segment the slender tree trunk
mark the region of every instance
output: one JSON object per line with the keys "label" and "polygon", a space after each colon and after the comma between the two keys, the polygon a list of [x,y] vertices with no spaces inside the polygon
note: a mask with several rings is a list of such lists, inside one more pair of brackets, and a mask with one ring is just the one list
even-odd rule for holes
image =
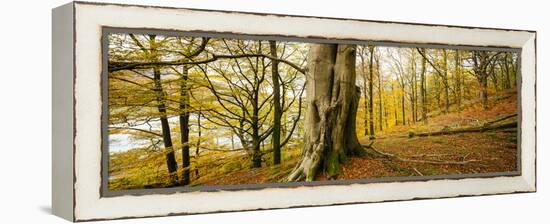
{"label": "slender tree trunk", "polygon": [[366,75],[365,75],[363,84],[364,88],[364,104],[363,102],[364,110],[364,116],[363,120],[364,126],[364,136],[368,136],[369,134],[369,108],[368,104],[369,102],[367,86]]}
{"label": "slender tree trunk", "polygon": [[201,109],[199,106],[197,117],[197,140],[195,152],[195,175],[197,180],[200,176],[198,167],[198,163],[200,154],[200,149],[202,133],[201,118],[202,114]]}
{"label": "slender tree trunk", "polygon": [[402,119],[402,125],[406,125],[406,118],[405,101],[405,84],[402,77],[401,76],[401,81],[400,79],[402,91],[401,97],[401,101]]}
{"label": "slender tree trunk", "polygon": [[494,63],[492,66],[491,64],[490,73],[490,77],[492,78],[491,80],[493,84],[493,86],[495,90],[495,97],[498,97],[499,95],[498,81],[497,76],[495,73],[495,68]]}
{"label": "slender tree trunk", "polygon": [[379,123],[380,131],[383,131],[383,102],[382,98],[383,92],[382,80],[382,76],[380,72],[380,68],[379,59],[380,58],[376,57],[376,71],[378,75],[378,86],[379,110]]}
{"label": "slender tree trunk", "polygon": [[436,105],[437,107],[435,108],[440,108],[441,106],[441,87],[438,75],[433,75],[434,79],[435,88],[434,92],[435,91]]}
{"label": "slender tree trunk", "polygon": [[[273,119],[272,147],[273,153],[273,164],[281,164],[281,148],[280,143],[281,121],[281,116],[280,91],[279,77],[278,66],[278,60],[272,60],[271,63],[272,78],[273,92],[273,108],[274,106]],[[277,58],[277,49],[275,41],[269,41],[271,57]]]}
{"label": "slender tree trunk", "polygon": [[442,79],[444,87],[445,107],[445,108],[444,112],[447,113],[449,112],[450,101],[449,100],[449,91],[448,72],[448,68],[447,64],[448,64],[447,54],[446,50],[442,49],[443,55],[443,60]]}
{"label": "slender tree trunk", "polygon": [[[416,122],[418,118],[416,112],[416,106],[417,108],[416,99],[416,60],[414,59],[414,55],[413,56],[411,62],[411,81],[412,81],[410,86],[411,88],[411,93],[410,97],[411,103],[411,117],[412,123],[416,123]],[[410,54],[414,54],[414,53],[414,49],[411,49],[412,53]]]}
{"label": "slender tree trunk", "polygon": [[481,99],[482,104],[484,109],[488,109],[488,88],[487,75],[485,74],[481,76],[479,82],[480,86],[480,90],[479,94]]}
{"label": "slender tree trunk", "polygon": [[398,114],[397,110],[398,104],[398,100],[395,96],[394,85],[393,82],[391,86],[392,98],[394,102],[394,107],[393,105],[394,111],[394,116],[395,126],[399,125],[398,124]]}
{"label": "slender tree trunk", "polygon": [[368,92],[369,90],[369,95],[368,99],[369,99],[368,107],[369,119],[369,131],[371,138],[374,138],[375,134],[374,127],[374,123],[373,102],[374,97],[373,92],[373,64],[374,50],[374,46],[369,45],[368,47],[369,53],[369,85]]}
{"label": "slender tree trunk", "polygon": [[460,111],[461,109],[462,98],[462,94],[461,75],[462,77],[461,62],[460,54],[459,50],[455,50],[455,70],[454,68],[455,76],[455,94],[457,106],[457,110]]}
{"label": "slender tree trunk", "polygon": [[499,53],[491,55],[487,52],[483,51],[472,51],[473,66],[474,74],[478,80],[479,86],[479,96],[484,109],[488,109],[488,77],[492,71],[488,71],[489,67],[492,63],[492,59],[493,61]]}
{"label": "slender tree trunk", "polygon": [[363,119],[364,127],[364,136],[368,136],[369,134],[369,108],[368,103],[369,105],[368,87],[367,89],[368,77],[367,73],[365,70],[365,62],[363,52],[364,54],[364,48],[362,52],[361,50],[360,60],[361,58],[361,69],[363,77],[363,83],[362,81],[363,87],[363,99],[364,115]]}
{"label": "slender tree trunk", "polygon": [[[261,167],[262,158],[261,147],[262,142],[260,136],[260,128],[259,114],[260,110],[259,101],[259,85],[260,81],[257,74],[256,74],[254,78],[254,87],[253,96],[251,101],[252,111],[251,124],[252,134],[251,139],[252,137],[252,145],[251,150],[252,148],[251,159],[252,159],[251,168],[257,168]],[[255,69],[258,71],[258,68]],[[261,44],[261,42],[258,43]]]}
{"label": "slender tree trunk", "polygon": [[156,94],[156,99],[158,103],[157,108],[159,112],[162,132],[163,140],[164,145],[167,151],[166,156],[167,166],[170,177],[173,185],[178,185],[177,166],[175,155],[173,148],[173,143],[172,143],[170,126],[167,118],[166,103],[165,94],[162,88],[161,79],[160,69],[158,67],[154,67],[153,72],[154,86],[154,90]]}
{"label": "slender tree trunk", "polygon": [[259,109],[257,107],[257,101],[253,103],[253,108],[252,127],[252,158],[251,168],[257,168],[261,167],[261,160],[262,156],[261,151],[260,145],[261,147],[261,142],[259,133],[258,118]]}
{"label": "slender tree trunk", "polygon": [[413,95],[414,101],[413,99],[414,108],[413,112],[414,116],[413,115],[415,124],[418,120],[418,87],[416,69],[416,61],[415,64],[415,68],[413,72]]}
{"label": "slender tree trunk", "polygon": [[508,59],[510,54],[508,53],[506,53],[504,57],[504,61],[503,65],[504,69],[504,79],[505,87],[506,89],[511,88],[510,71],[510,69],[508,61],[509,61]]}
{"label": "slender tree trunk", "polygon": [[[161,73],[160,68],[155,66],[153,69],[153,73],[154,91],[156,96],[156,100],[158,104],[157,108],[159,112],[164,146],[167,151],[166,156],[167,167],[172,185],[179,185],[178,180],[177,169],[178,167],[171,137],[171,131],[169,123],[167,118],[166,99],[166,94],[162,88]],[[140,47],[144,51],[150,56],[153,61],[158,61],[158,55],[157,50],[156,35],[149,35],[149,42],[150,50],[144,49],[137,39],[134,39]]]}
{"label": "slender tree trunk", "polygon": [[180,138],[181,143],[182,147],[182,166],[183,170],[181,184],[184,185],[188,185],[190,182],[190,170],[189,139],[189,102],[190,98],[188,89],[187,85],[188,79],[188,67],[183,65],[182,75],[180,79],[180,97],[179,108],[180,112],[179,116]]}
{"label": "slender tree trunk", "polygon": [[355,86],[355,55],[356,45],[313,44],[310,49],[308,59],[308,69],[306,89],[307,93],[307,104],[306,119],[304,125],[305,129],[304,146],[301,159],[288,177],[288,181],[297,181],[301,180],[312,181],[320,170],[324,170],[329,179],[335,178],[342,172],[339,164],[347,161],[348,156],[356,155],[364,151],[358,141],[355,129],[355,121],[360,93],[359,88]]}
{"label": "slender tree trunk", "polygon": [[251,168],[257,168],[261,167],[262,158],[260,145],[261,147],[261,142],[259,139],[259,138],[254,137],[252,143],[253,150],[252,159],[252,163]]}
{"label": "slender tree trunk", "polygon": [[[421,65],[421,72],[420,76],[421,80],[421,85],[420,89],[421,93],[421,114],[423,123],[426,124],[428,123],[427,116],[427,112],[426,93],[426,88],[425,84],[426,84],[425,78],[426,68],[426,60],[423,56],[422,58]],[[427,50],[423,49],[421,50],[424,56],[425,55],[426,55],[425,51]]]}
{"label": "slender tree trunk", "polygon": [[511,76],[512,82],[512,87],[513,87],[517,86],[518,80],[517,74],[519,65],[519,61],[520,62],[517,57],[516,57],[515,61],[514,59],[510,54],[510,64],[512,65],[510,69],[511,69],[511,73],[512,77]]}

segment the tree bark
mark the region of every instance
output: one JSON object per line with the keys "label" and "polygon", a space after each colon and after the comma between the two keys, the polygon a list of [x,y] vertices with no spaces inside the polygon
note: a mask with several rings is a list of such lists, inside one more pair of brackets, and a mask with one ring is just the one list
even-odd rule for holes
{"label": "tree bark", "polygon": [[445,108],[444,112],[447,113],[449,112],[450,103],[449,98],[449,91],[448,72],[448,67],[447,65],[448,61],[447,57],[448,57],[447,53],[445,49],[442,50],[443,54],[443,63],[442,68],[443,66],[442,72],[441,72],[443,84],[445,89],[444,90],[445,104]]}
{"label": "tree bark", "polygon": [[402,93],[401,94],[401,102],[402,120],[402,125],[406,125],[406,118],[405,101],[405,84],[404,79],[401,74],[401,77],[400,75],[399,79],[401,86]]}
{"label": "tree bark", "polygon": [[462,94],[461,75],[462,77],[461,62],[460,54],[459,50],[455,50],[455,67],[454,71],[455,75],[455,94],[457,106],[457,110],[459,111],[461,110],[462,98]]}
{"label": "tree bark", "polygon": [[[198,167],[198,162],[200,154],[200,150],[202,134],[201,117],[202,115],[201,108],[199,107],[197,115],[197,139],[195,153],[195,179],[197,179],[201,176],[200,175]],[[233,138],[233,136],[230,137]]]}
{"label": "tree bark", "polygon": [[509,62],[508,58],[509,58],[510,53],[506,53],[503,60],[504,76],[504,88],[506,89],[511,88],[510,71],[511,70],[508,62]]}
{"label": "tree bark", "polygon": [[382,77],[380,72],[380,68],[379,59],[380,58],[376,57],[376,70],[378,77],[378,86],[379,110],[379,123],[380,131],[383,131],[383,102],[382,98],[383,90],[382,81]]}
{"label": "tree bark", "polygon": [[[155,66],[153,69],[153,74],[154,90],[156,97],[158,103],[157,108],[159,112],[162,132],[163,141],[166,151],[167,149],[166,158],[167,166],[170,178],[173,185],[178,185],[177,167],[177,163],[171,137],[171,131],[168,119],[167,120],[166,97],[166,93],[163,91],[161,79],[161,72],[159,67]],[[156,39],[156,35],[149,35],[149,45],[151,50],[148,51],[150,56],[153,61],[158,61],[158,55],[156,51],[157,46]],[[135,39],[138,44],[142,46],[137,39]],[[144,48],[141,49],[147,52]]]}
{"label": "tree bark", "polygon": [[484,109],[488,109],[488,92],[487,88],[489,72],[489,67],[496,58],[501,52],[494,53],[489,55],[489,52],[483,51],[472,51],[473,68],[474,74],[478,81],[479,87],[479,93],[480,99]]}
{"label": "tree bark", "polygon": [[441,85],[439,80],[439,76],[437,75],[433,75],[434,85],[434,90],[431,91],[435,91],[435,94],[436,108],[440,108],[441,106]]}
{"label": "tree bark", "polygon": [[[426,82],[425,78],[426,72],[426,60],[423,56],[422,58],[421,65],[421,72],[420,76],[421,80],[421,85],[420,89],[421,93],[421,114],[423,123],[426,124],[428,123],[427,116],[427,112],[426,93]],[[425,55],[425,49],[421,49],[422,53]]]}
{"label": "tree bark", "polygon": [[481,101],[482,104],[484,109],[488,109],[488,80],[486,73],[485,75],[481,75],[481,77],[479,77],[479,89],[480,87],[479,93]]}
{"label": "tree bark", "polygon": [[329,179],[334,179],[342,172],[340,164],[347,161],[348,156],[358,155],[364,151],[357,138],[355,127],[355,121],[360,93],[355,84],[356,75],[355,71],[356,45],[313,44],[310,49],[308,59],[308,69],[306,89],[307,93],[307,105],[306,119],[304,125],[305,129],[304,146],[301,159],[288,177],[288,181],[298,181],[303,180],[312,181],[321,168]]}
{"label": "tree bark", "polygon": [[411,77],[410,82],[411,80],[410,86],[411,94],[410,92],[411,112],[412,123],[416,123],[417,119],[416,106],[417,99],[416,98],[416,91],[417,93],[416,84],[416,62],[414,56],[414,49],[411,49],[411,58],[410,62],[411,70],[410,69],[411,73],[410,72]]}
{"label": "tree bark", "polygon": [[189,140],[189,99],[190,101],[189,91],[187,86],[188,76],[188,67],[184,65],[180,79],[180,97],[179,108],[180,112],[179,116],[180,138],[182,150],[182,170],[183,168],[182,176],[181,185],[188,185],[190,182],[190,169]]}
{"label": "tree bark", "polygon": [[369,132],[372,139],[375,136],[374,125],[373,101],[373,72],[373,62],[374,50],[374,46],[370,45],[368,46],[369,54],[369,85],[368,92],[369,98],[368,96],[369,103],[368,103],[369,123]]}
{"label": "tree bark", "polygon": [[368,110],[369,106],[368,105],[369,101],[367,84],[368,82],[368,76],[366,71],[365,70],[365,63],[364,54],[365,49],[366,48],[362,47],[362,51],[360,53],[361,64],[361,68],[363,79],[363,83],[362,81],[363,87],[363,94],[364,102],[363,100],[364,115],[363,119],[364,127],[364,136],[368,136],[369,134],[369,121],[368,123],[369,118],[369,114]]}
{"label": "tree bark", "polygon": [[166,154],[166,158],[168,171],[173,185],[178,185],[177,168],[177,162],[176,160],[171,137],[171,132],[169,124],[167,117],[167,113],[165,101],[165,94],[162,88],[161,79],[160,69],[156,67],[153,69],[154,77],[154,91],[155,91],[158,104],[157,108],[159,112],[162,132],[163,142],[165,147],[168,152]]}
{"label": "tree bark", "polygon": [[[273,107],[274,111],[273,114],[273,128],[272,139],[273,161],[274,164],[281,164],[281,148],[280,143],[281,121],[281,114],[280,93],[280,89],[278,67],[278,61],[272,59],[271,66],[272,77],[273,93]],[[277,53],[276,41],[269,41],[270,49],[270,53],[273,58],[278,58]]]}
{"label": "tree bark", "polygon": [[392,94],[394,97],[393,96],[394,106],[393,105],[394,112],[394,116],[395,126],[399,125],[398,124],[398,114],[397,109],[399,102],[398,104],[398,100],[396,96],[395,98],[395,90],[393,82],[391,85],[391,90]]}

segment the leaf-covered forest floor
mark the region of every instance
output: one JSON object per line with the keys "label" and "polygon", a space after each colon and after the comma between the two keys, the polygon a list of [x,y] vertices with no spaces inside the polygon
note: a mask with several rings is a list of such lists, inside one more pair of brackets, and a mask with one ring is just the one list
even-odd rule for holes
{"label": "leaf-covered forest floor", "polygon": [[[428,114],[428,125],[420,121],[413,124],[399,125],[379,131],[377,127],[376,137],[373,141],[367,136],[360,137],[360,142],[365,145],[370,145],[378,151],[396,156],[375,158],[361,157],[351,157],[348,162],[342,166],[342,173],[337,179],[349,179],[391,177],[444,175],[455,174],[470,174],[515,171],[517,163],[517,128],[504,128],[475,132],[453,133],[434,136],[417,136],[423,133],[430,133],[482,127],[510,123],[516,121],[517,116],[509,116],[517,113],[516,91],[507,91],[489,99],[490,107],[486,110],[477,102],[464,102],[461,110],[457,110],[456,105],[451,106],[448,113],[439,110]],[[203,168],[196,177],[192,172],[191,186],[210,185],[226,185],[283,182],[288,174],[300,159],[300,144],[288,147],[282,149],[282,164],[273,166],[271,155],[266,153],[263,158],[264,162],[261,168],[249,169],[247,157],[241,153],[213,153],[203,157],[201,161]],[[115,189],[145,188],[154,187],[166,187],[162,183],[145,186],[141,186],[132,184],[131,178],[121,178],[113,185]],[[315,180],[326,180],[324,174],[320,173]],[[162,167],[164,161],[160,160],[156,167]]]}
{"label": "leaf-covered forest floor", "polygon": [[[455,106],[451,107],[448,113],[436,112],[428,115],[428,124],[424,125],[422,121],[412,125],[399,125],[383,131],[376,135],[376,139],[372,140],[367,136],[359,138],[362,144],[368,145],[374,141],[372,145],[378,151],[395,155],[408,161],[402,161],[390,158],[382,158],[352,157],[347,164],[343,165],[342,173],[337,179],[351,179],[408,176],[421,176],[502,172],[515,171],[517,163],[517,128],[492,130],[480,132],[470,132],[435,136],[415,137],[415,133],[437,132],[444,130],[454,130],[464,128],[482,127],[487,123],[517,113],[516,94],[513,90],[492,98],[488,111],[476,102],[466,102],[459,112]],[[205,179],[199,179],[197,184],[218,185],[281,182],[299,160],[299,147],[291,151],[282,152],[292,160],[283,160],[283,164],[253,169],[245,169]],[[517,116],[504,119],[493,124],[514,122]],[[322,173],[317,176],[316,180],[327,180]],[[450,162],[450,164],[433,164],[434,161],[443,163]]]}

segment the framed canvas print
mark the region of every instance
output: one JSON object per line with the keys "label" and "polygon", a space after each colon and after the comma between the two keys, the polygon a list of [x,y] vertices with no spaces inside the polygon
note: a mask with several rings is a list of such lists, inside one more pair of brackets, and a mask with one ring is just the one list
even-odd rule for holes
{"label": "framed canvas print", "polygon": [[535,31],[375,21],[128,5],[75,2],[53,9],[53,213],[71,221],[81,221],[314,206],[529,192],[536,192],[536,97],[536,35]]}

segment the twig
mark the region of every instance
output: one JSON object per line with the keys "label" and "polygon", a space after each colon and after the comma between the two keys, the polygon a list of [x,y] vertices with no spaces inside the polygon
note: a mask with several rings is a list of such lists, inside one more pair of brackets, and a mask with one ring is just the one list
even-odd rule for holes
{"label": "twig", "polygon": [[424,176],[422,173],[415,168],[413,166],[413,170],[418,174],[421,176]]}

